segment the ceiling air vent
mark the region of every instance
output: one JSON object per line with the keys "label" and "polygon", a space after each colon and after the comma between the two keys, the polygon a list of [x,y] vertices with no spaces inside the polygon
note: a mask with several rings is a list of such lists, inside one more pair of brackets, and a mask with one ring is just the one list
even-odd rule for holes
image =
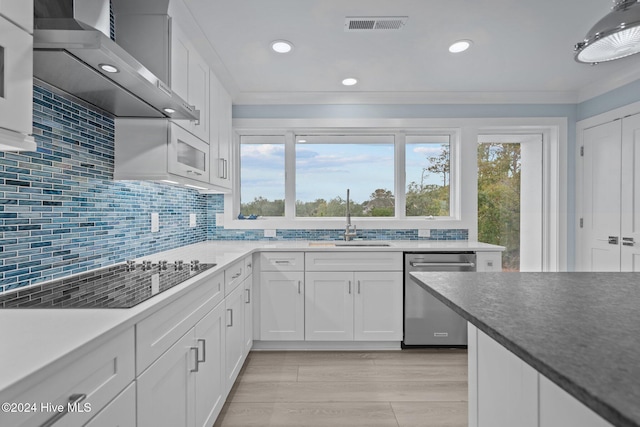
{"label": "ceiling air vent", "polygon": [[375,31],[386,30],[384,31],[396,30],[400,30],[405,26],[408,17],[345,17],[345,31],[350,32]]}

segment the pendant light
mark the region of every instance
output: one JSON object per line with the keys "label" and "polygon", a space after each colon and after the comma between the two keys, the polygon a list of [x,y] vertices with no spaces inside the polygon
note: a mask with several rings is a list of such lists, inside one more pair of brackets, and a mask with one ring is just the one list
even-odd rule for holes
{"label": "pendant light", "polygon": [[575,44],[575,60],[582,63],[596,64],[602,62],[623,58],[640,52],[640,3],[636,0],[615,0],[612,11],[595,24],[587,34],[584,41]]}

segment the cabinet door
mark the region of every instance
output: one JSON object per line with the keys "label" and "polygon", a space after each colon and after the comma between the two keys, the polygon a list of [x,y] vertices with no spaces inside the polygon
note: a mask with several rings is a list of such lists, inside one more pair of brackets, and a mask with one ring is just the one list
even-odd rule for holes
{"label": "cabinet door", "polygon": [[137,379],[137,427],[176,426],[194,426],[194,407],[195,385],[194,376],[196,367],[195,336],[193,328],[187,333],[168,350],[146,371]]}
{"label": "cabinet door", "polygon": [[188,92],[189,92],[188,102],[200,111],[200,121],[189,122],[189,130],[205,142],[209,142],[209,71],[208,65],[197,52],[191,50],[189,56],[190,63],[188,72],[189,72]]}
{"label": "cabinet door", "polygon": [[171,89],[182,98],[188,101],[189,93],[189,84],[190,45],[187,37],[175,20],[172,20],[171,29]]}
{"label": "cabinet door", "polygon": [[403,336],[403,272],[357,272],[355,276],[354,327],[354,339],[361,341],[401,341]]}
{"label": "cabinet door", "polygon": [[34,11],[33,0],[0,0],[0,14],[19,26],[30,34],[33,34],[33,21]]}
{"label": "cabinet door", "polygon": [[583,183],[583,227],[582,232],[583,244],[578,246],[581,251],[581,271],[620,271],[620,251],[619,238],[620,234],[621,176],[621,121],[619,120],[584,130]]}
{"label": "cabinet door", "polygon": [[210,97],[210,116],[209,125],[210,133],[211,167],[210,182],[222,188],[231,188],[231,162],[230,162],[232,138],[232,118],[231,114],[232,102],[231,97],[222,85],[213,72],[210,72],[210,81],[209,85]]}
{"label": "cabinet door", "polygon": [[84,426],[86,427],[124,427],[135,426],[136,418],[135,383],[133,383],[128,387]]}
{"label": "cabinet door", "polygon": [[225,375],[226,389],[227,393],[231,388],[236,379],[244,361],[244,297],[244,287],[240,286],[226,297],[226,320],[225,343]]}
{"label": "cabinet door", "polygon": [[253,276],[249,275],[245,280],[244,285],[244,301],[245,305],[244,310],[244,354],[247,355],[253,346]]}
{"label": "cabinet door", "polygon": [[294,340],[299,341],[304,340],[304,303],[305,285],[303,272],[266,272],[260,274],[260,338],[265,341],[274,340]]}
{"label": "cabinet door", "polygon": [[198,371],[195,376],[196,399],[195,404],[195,422],[197,427],[209,427],[213,425],[224,404],[226,395],[225,362],[225,340],[226,328],[225,303],[220,303],[195,325],[195,336],[199,355]]}
{"label": "cabinet door", "polygon": [[354,340],[354,302],[353,293],[355,289],[354,276],[353,272],[306,272],[305,277],[305,339],[325,341]]}
{"label": "cabinet door", "polygon": [[621,237],[621,272],[640,272],[640,173],[636,172],[640,170],[640,113],[623,119],[622,130],[622,174]]}
{"label": "cabinet door", "polygon": [[171,123],[170,130],[170,141],[168,149],[168,172],[202,182],[208,182],[209,178],[210,156],[210,149],[207,143],[204,142],[174,123]]}
{"label": "cabinet door", "polygon": [[33,45],[33,37],[6,19],[0,16],[0,128],[6,129],[26,135],[32,133],[33,61],[32,49]]}

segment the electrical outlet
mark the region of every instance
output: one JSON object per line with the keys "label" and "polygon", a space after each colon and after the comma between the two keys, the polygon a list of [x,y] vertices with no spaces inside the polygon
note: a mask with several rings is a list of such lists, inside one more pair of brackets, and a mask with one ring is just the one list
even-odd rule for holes
{"label": "electrical outlet", "polygon": [[195,213],[191,213],[189,216],[189,227],[196,227],[197,221],[197,217]]}
{"label": "electrical outlet", "polygon": [[272,229],[265,229],[264,232],[264,237],[268,237],[275,238],[276,236],[276,231],[278,230]]}
{"label": "electrical outlet", "polygon": [[418,232],[418,237],[429,238],[430,236],[430,229],[419,229]]}
{"label": "electrical outlet", "polygon": [[218,227],[223,227],[224,225],[224,214],[220,213],[218,213],[215,215],[216,225]]}
{"label": "electrical outlet", "polygon": [[151,213],[151,232],[159,232],[160,227],[159,214],[160,213]]}

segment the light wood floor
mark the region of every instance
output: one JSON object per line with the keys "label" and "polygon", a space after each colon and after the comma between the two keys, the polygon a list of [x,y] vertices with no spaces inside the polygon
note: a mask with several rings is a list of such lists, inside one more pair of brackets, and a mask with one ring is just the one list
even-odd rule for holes
{"label": "light wood floor", "polygon": [[243,369],[214,427],[290,426],[295,427],[327,426],[452,427],[467,427],[467,350],[443,350],[437,349],[370,352],[251,352]]}

